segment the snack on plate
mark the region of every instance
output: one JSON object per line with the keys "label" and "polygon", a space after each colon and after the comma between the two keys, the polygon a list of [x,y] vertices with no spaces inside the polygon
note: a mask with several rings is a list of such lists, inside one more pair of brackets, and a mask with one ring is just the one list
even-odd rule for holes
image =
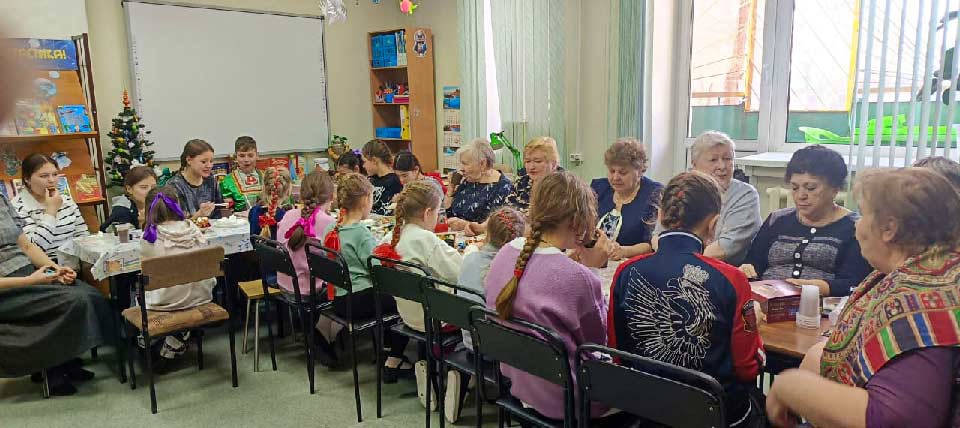
{"label": "snack on plate", "polygon": [[204,229],[209,228],[212,226],[208,217],[197,217],[199,218],[193,219],[193,221],[199,228]]}

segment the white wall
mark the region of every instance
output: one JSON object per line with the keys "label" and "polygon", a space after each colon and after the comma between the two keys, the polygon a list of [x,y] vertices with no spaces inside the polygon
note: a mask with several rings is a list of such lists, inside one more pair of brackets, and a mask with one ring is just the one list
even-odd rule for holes
{"label": "white wall", "polygon": [[5,30],[7,37],[24,38],[68,39],[72,36],[81,34],[87,31],[86,7],[85,0],[1,0],[0,5],[0,22]]}

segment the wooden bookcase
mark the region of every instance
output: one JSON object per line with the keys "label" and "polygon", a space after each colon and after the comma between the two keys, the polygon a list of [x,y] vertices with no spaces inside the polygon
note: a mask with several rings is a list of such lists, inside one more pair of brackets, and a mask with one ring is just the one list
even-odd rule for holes
{"label": "wooden bookcase", "polygon": [[[377,127],[401,127],[401,106],[408,105],[410,128],[410,138],[382,138],[395,154],[398,150],[409,149],[417,156],[424,172],[438,171],[438,162],[434,65],[434,45],[431,29],[421,27],[408,27],[372,32],[368,33],[367,42],[370,79],[370,98],[373,108],[373,128],[375,136]],[[374,67],[373,37],[387,34],[394,34],[402,30],[405,35],[406,65]],[[389,83],[398,84],[406,84],[409,89],[409,103],[395,103],[377,102],[376,92]],[[423,32],[426,50],[422,55],[415,50],[417,32]]]}
{"label": "wooden bookcase", "polygon": [[[57,91],[50,101],[54,105],[81,104],[86,105],[92,128],[91,132],[53,134],[49,135],[32,135],[0,136],[0,147],[4,148],[11,147],[19,161],[31,153],[41,153],[49,155],[55,152],[65,152],[71,161],[70,165],[60,171],[69,181],[72,195],[77,195],[76,181],[82,175],[95,175],[100,185],[102,198],[96,200],[78,203],[84,218],[92,233],[99,229],[100,221],[106,214],[106,190],[98,125],[96,101],[93,92],[93,81],[87,33],[73,38],[77,53],[78,69],[74,71],[62,70],[56,80]],[[6,168],[0,168],[0,178],[7,186],[15,179],[21,179],[20,167],[14,176],[7,174]],[[38,78],[53,78],[50,71],[42,70],[33,70],[31,80]]]}

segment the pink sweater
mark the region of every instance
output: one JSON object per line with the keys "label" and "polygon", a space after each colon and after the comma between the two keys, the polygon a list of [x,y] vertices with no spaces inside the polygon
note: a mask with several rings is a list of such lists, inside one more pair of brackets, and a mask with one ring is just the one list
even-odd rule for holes
{"label": "pink sweater", "polygon": [[[602,295],[600,279],[586,267],[572,260],[555,248],[541,248],[536,250],[529,260],[519,285],[513,308],[515,317],[541,325],[556,332],[566,345],[575,390],[574,360],[577,346],[586,343],[607,344],[606,324],[607,314],[607,305]],[[506,365],[501,365],[502,373],[512,380],[511,394],[546,417],[557,419],[563,419],[564,402],[562,390],[559,386]],[[526,238],[518,238],[501,248],[494,259],[485,281],[487,307],[495,308],[497,296],[513,275],[516,261]],[[595,417],[602,416],[608,409],[595,404],[590,412]]]}
{"label": "pink sweater", "polygon": [[[299,287],[302,294],[309,294],[310,288],[310,276],[305,252],[303,248],[295,251],[288,247],[292,262],[297,273]],[[301,218],[301,209],[295,209],[287,212],[279,223],[277,229],[277,241],[286,245],[288,240],[285,235]],[[322,234],[326,227],[335,221],[334,218],[325,212],[321,211],[315,216],[315,230],[317,234]],[[277,273],[277,281],[281,288],[287,291],[293,292],[293,282],[291,277],[281,273]],[[323,236],[316,236],[318,240],[322,241]],[[318,294],[322,291],[318,289]],[[320,284],[316,285],[319,289]]]}

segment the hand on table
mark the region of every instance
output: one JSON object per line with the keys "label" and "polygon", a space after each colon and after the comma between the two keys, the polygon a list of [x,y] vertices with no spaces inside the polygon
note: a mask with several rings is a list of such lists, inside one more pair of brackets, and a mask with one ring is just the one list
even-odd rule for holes
{"label": "hand on table", "polygon": [[760,278],[756,271],[754,266],[750,264],[744,264],[738,268],[746,275],[748,279],[755,279]]}
{"label": "hand on table", "polygon": [[465,230],[469,223],[469,222],[463,219],[458,218],[454,217],[446,218],[446,223],[450,230],[456,231],[460,231]]}
{"label": "hand on table", "polygon": [[468,222],[464,230],[466,236],[470,237],[477,236],[484,233],[484,225],[479,223],[472,222]]}
{"label": "hand on table", "polygon": [[200,217],[209,217],[212,213],[216,207],[213,202],[204,202],[200,204],[200,205],[193,218]]}

